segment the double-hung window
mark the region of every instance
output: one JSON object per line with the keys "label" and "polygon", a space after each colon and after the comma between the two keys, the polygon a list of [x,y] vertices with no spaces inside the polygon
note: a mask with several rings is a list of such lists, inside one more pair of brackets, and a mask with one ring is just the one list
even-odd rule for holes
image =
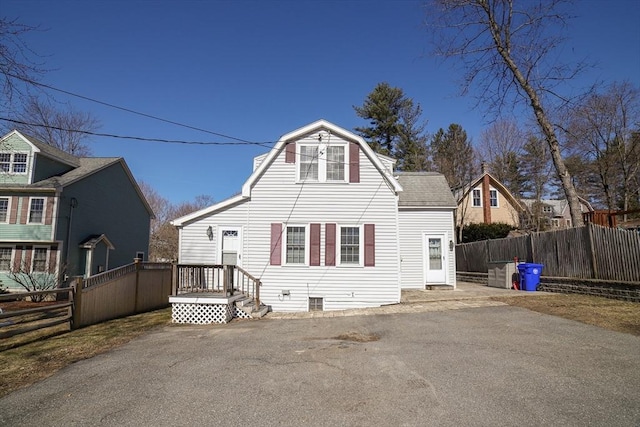
{"label": "double-hung window", "polygon": [[473,207],[480,207],[482,206],[481,199],[481,190],[479,189],[474,189],[472,192],[472,203]]}
{"label": "double-hung window", "polygon": [[326,149],[326,181],[345,181],[345,146],[328,146]]}
{"label": "double-hung window", "polygon": [[296,264],[303,265],[307,264],[306,250],[307,246],[307,234],[305,226],[286,226],[285,260],[286,264]]}
{"label": "double-hung window", "polygon": [[0,198],[0,223],[7,223],[9,218],[9,198],[3,197],[4,198]]}
{"label": "double-hung window", "polygon": [[334,182],[345,182],[346,178],[346,169],[348,165],[348,154],[347,145],[307,144],[299,144],[299,150],[300,156],[298,177],[299,181]]}
{"label": "double-hung window", "polygon": [[341,226],[339,236],[340,239],[339,244],[340,252],[339,261],[340,265],[361,265],[362,234],[360,226]]}
{"label": "double-hung window", "polygon": [[489,190],[489,194],[490,206],[493,207],[498,207],[498,195],[497,190],[493,189],[491,189]]}
{"label": "double-hung window", "polygon": [[43,223],[44,217],[44,198],[32,198],[30,202],[29,223]]}
{"label": "double-hung window", "polygon": [[0,247],[0,271],[10,271],[11,269],[11,265],[13,247]]}
{"label": "double-hung window", "polygon": [[22,174],[27,172],[27,167],[28,155],[25,153],[0,153],[0,172],[13,173],[17,173]]}
{"label": "double-hung window", "polygon": [[302,145],[300,148],[300,173],[299,177],[300,181],[318,181],[319,163],[318,150],[318,146]]}
{"label": "double-hung window", "polygon": [[32,272],[47,272],[47,248],[34,248],[33,253],[33,259]]}

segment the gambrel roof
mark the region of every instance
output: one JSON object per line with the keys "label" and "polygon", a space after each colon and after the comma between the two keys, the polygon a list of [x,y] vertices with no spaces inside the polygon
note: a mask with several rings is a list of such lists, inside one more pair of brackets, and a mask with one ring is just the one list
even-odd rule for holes
{"label": "gambrel roof", "polygon": [[287,144],[319,131],[324,131],[359,145],[360,149],[380,173],[387,184],[397,195],[403,191],[402,185],[393,175],[392,171],[386,167],[382,160],[370,147],[363,138],[351,132],[325,120],[318,120],[282,136],[264,158],[254,162],[254,170],[242,187],[241,193],[237,195],[211,206],[171,221],[173,226],[181,226],[189,222],[246,200],[250,199],[252,187],[262,176],[280,154],[284,151]]}

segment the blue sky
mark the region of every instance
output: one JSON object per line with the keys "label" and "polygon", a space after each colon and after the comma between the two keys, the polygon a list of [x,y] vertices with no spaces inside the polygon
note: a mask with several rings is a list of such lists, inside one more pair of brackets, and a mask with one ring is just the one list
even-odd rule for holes
{"label": "blue sky", "polygon": [[[386,81],[398,87],[422,106],[429,133],[459,122],[473,139],[477,141],[488,120],[470,97],[459,97],[454,63],[442,64],[428,53],[432,50],[422,23],[426,14],[420,1],[70,1],[0,0],[0,14],[47,30],[30,33],[25,38],[29,46],[41,55],[50,71],[42,82],[65,90],[144,113],[250,141],[275,141],[283,134],[321,118],[348,129],[366,124],[353,110],[379,82]],[[94,137],[90,143],[95,156],[123,156],[137,179],[144,180],[172,202],[190,201],[204,193],[220,201],[239,191],[251,171],[253,157],[267,150],[256,146],[198,146],[166,144]],[[628,80],[640,87],[640,0],[577,0],[565,52],[598,63],[583,76],[582,84]],[[59,100],[71,102],[75,109],[89,111],[102,121],[101,133],[194,141],[226,141],[213,135],[171,125],[71,97],[54,94]]]}

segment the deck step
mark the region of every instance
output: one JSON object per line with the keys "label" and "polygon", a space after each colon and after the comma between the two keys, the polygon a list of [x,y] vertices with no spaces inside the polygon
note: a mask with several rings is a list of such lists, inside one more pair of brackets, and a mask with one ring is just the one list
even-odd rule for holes
{"label": "deck step", "polygon": [[246,297],[235,301],[236,307],[238,308],[248,315],[253,318],[260,318],[264,316],[269,310],[269,306],[262,304],[256,309],[254,299],[249,297]]}

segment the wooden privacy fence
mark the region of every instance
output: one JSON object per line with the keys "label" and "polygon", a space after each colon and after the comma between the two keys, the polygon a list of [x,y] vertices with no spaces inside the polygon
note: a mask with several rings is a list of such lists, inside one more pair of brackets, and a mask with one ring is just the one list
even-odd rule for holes
{"label": "wooden privacy fence", "polygon": [[93,276],[87,279],[77,278],[74,285],[75,293],[73,324],[74,328],[85,326],[120,317],[144,312],[168,306],[168,299],[172,291],[172,265],[165,263],[150,263],[136,262],[131,264]]}
{"label": "wooden privacy fence", "polygon": [[544,265],[543,272],[544,276],[635,282],[640,282],[640,234],[636,232],[609,228],[589,224],[583,227],[534,234],[520,237],[482,241],[456,245],[456,269],[460,272],[479,272],[486,273],[490,262],[511,260],[516,257],[523,262],[534,262]]}

